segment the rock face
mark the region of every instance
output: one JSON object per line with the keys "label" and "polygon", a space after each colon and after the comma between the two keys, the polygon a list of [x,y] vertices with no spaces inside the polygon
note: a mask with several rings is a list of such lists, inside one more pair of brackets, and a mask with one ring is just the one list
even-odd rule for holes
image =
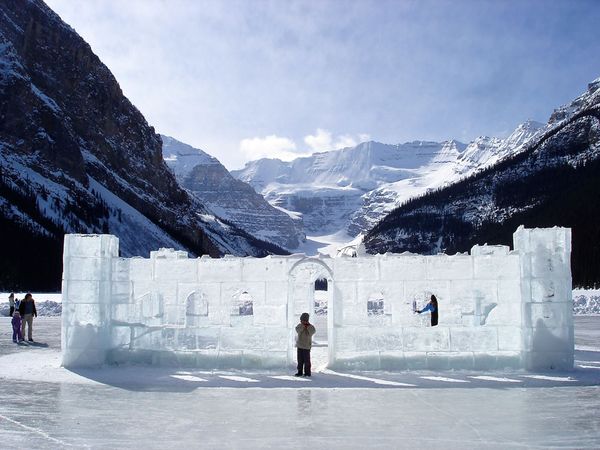
{"label": "rock face", "polygon": [[590,84],[586,92],[569,104],[557,109],[542,132],[524,145],[518,153],[501,160],[496,164],[457,183],[408,202],[391,213],[367,234],[364,242],[369,253],[407,251],[430,254],[442,251],[448,253],[468,251],[473,245],[488,242],[510,244],[512,231],[520,225],[535,227],[563,226],[572,228],[572,269],[574,286],[587,287],[600,284],[600,242],[597,225],[600,218],[600,83],[599,78]]}
{"label": "rock face", "polygon": [[301,219],[292,217],[283,211],[272,206],[248,184],[234,178],[218,160],[202,151],[167,136],[161,136],[163,141],[163,157],[175,175],[178,182],[219,217],[259,238],[287,249],[294,249],[305,239]]}
{"label": "rock face", "polygon": [[28,289],[57,289],[60,285],[62,237],[65,233],[113,233],[120,238],[123,255],[146,255],[151,249],[167,246],[185,249],[196,255],[207,254],[217,256],[227,253],[242,255],[262,255],[276,248],[260,242],[234,226],[222,224],[197,200],[192,198],[180,187],[162,159],[162,141],[138,110],[124,96],[116,80],[83,39],[40,0],[3,0],[0,4],[0,217],[3,231],[0,244],[8,252],[29,252],[40,256],[24,265],[3,255],[0,270],[4,277],[0,282],[7,288],[21,286]]}

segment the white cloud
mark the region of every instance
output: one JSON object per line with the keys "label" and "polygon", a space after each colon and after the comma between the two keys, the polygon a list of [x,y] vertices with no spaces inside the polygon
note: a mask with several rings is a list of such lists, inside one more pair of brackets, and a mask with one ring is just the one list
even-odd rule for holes
{"label": "white cloud", "polygon": [[285,161],[289,161],[296,158],[300,155],[296,152],[297,148],[295,142],[291,139],[274,135],[270,135],[263,138],[259,137],[249,138],[243,139],[240,143],[240,149],[248,161],[254,160],[262,158],[277,158]]}
{"label": "white cloud", "polygon": [[321,129],[319,127],[314,135],[308,135],[304,137],[304,141],[310,148],[314,152],[321,151],[325,151],[332,150],[332,133],[327,130]]}
{"label": "white cloud", "polygon": [[359,143],[350,135],[342,135],[337,138],[335,145],[334,143],[334,148],[339,148],[354,147]]}
{"label": "white cloud", "polygon": [[359,134],[356,136],[349,134],[339,135],[334,139],[333,134],[329,131],[324,129],[318,128],[315,134],[305,136],[304,141],[310,148],[314,152],[318,152],[334,150],[349,147],[353,147],[362,142],[368,141],[370,139],[370,135],[366,134]]}
{"label": "white cloud", "polygon": [[245,161],[250,161],[265,158],[276,158],[285,161],[290,161],[299,157],[308,156],[315,152],[321,152],[355,146],[370,139],[369,134],[360,134],[356,136],[348,134],[336,136],[334,140],[333,134],[329,131],[324,129],[318,128],[314,135],[308,135],[304,137],[304,141],[309,148],[305,151],[300,150],[292,139],[275,135],[270,135],[263,137],[244,138],[240,142],[239,147]]}

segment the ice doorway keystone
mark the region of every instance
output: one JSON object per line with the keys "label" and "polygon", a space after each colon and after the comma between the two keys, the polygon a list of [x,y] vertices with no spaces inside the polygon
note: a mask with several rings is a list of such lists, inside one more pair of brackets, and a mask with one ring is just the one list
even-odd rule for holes
{"label": "ice doorway keystone", "polygon": [[300,315],[304,312],[310,313],[310,320],[318,330],[313,338],[313,346],[311,354],[313,370],[323,369],[331,359],[332,347],[328,344],[332,341],[333,319],[335,311],[333,273],[329,266],[319,259],[311,258],[306,258],[297,262],[289,271],[288,312],[288,324],[292,333],[289,358],[294,362],[296,357],[295,336],[295,327],[298,323]]}

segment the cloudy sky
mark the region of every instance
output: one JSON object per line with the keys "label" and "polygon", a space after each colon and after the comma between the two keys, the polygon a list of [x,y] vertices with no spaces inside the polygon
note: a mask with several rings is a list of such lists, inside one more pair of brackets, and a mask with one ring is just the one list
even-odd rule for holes
{"label": "cloudy sky", "polygon": [[229,169],[241,168],[246,161],[266,156],[285,159],[351,145],[370,139],[393,144],[407,141],[456,139],[466,142],[480,135],[504,137],[527,118],[545,122],[554,108],[569,101],[585,90],[587,83],[600,76],[600,1],[590,0],[445,0],[336,0],[240,0],[44,0],[85,39],[115,75],[124,92],[158,131],[197,147],[218,158]]}

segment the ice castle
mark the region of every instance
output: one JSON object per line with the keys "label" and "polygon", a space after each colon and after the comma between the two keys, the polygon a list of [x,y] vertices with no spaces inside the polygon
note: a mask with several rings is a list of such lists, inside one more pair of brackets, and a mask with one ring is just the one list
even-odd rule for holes
{"label": "ice castle", "polygon": [[[327,280],[327,304],[328,364],[331,368],[372,370],[439,369],[568,369],[573,368],[574,344],[570,260],[572,230],[564,228],[528,229],[521,227],[513,234],[514,250],[506,246],[474,246],[469,254],[424,256],[410,253],[352,257],[271,256],[264,258],[189,258],[185,252],[166,249],[151,252],[150,258],[119,258],[118,239],[111,235],[66,235],[64,243],[62,337],[63,366],[68,367],[89,367],[109,363],[134,362],[207,368],[286,368],[295,361],[294,328],[302,311],[314,312],[315,280]],[[413,313],[413,303],[423,306],[432,293],[439,300],[439,326],[431,327],[426,317]]]}

